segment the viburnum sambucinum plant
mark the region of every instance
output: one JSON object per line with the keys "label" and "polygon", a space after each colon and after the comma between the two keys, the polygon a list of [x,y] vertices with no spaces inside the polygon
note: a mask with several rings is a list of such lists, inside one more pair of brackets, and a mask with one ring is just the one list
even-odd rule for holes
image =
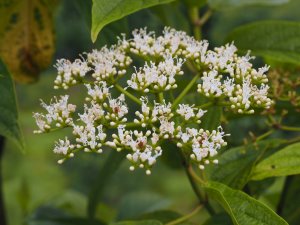
{"label": "viburnum sambucinum plant", "polygon": [[[151,174],[151,168],[164,152],[162,145],[165,141],[174,142],[181,150],[182,154],[202,170],[206,164],[218,163],[217,153],[219,149],[226,145],[226,134],[220,125],[216,130],[206,130],[201,127],[201,123],[209,105],[216,102],[234,112],[240,114],[253,114],[256,108],[268,109],[272,104],[272,100],[267,96],[269,87],[266,73],[269,67],[265,66],[258,69],[253,68],[250,55],[238,56],[237,49],[233,43],[210,50],[208,42],[204,40],[198,41],[181,31],[177,31],[167,27],[163,31],[161,36],[156,36],[154,32],[147,32],[146,28],[134,30],[129,40],[123,35],[118,39],[118,43],[109,48],[105,47],[85,54],[73,62],[65,59],[58,60],[55,66],[59,72],[54,84],[55,89],[61,88],[66,89],[75,85],[84,85],[86,89],[86,95],[83,112],[76,112],[76,106],[68,102],[69,95],[54,97],[48,105],[42,101],[41,105],[47,112],[46,114],[34,113],[38,129],[34,133],[46,133],[58,128],[72,127],[72,136],[63,138],[57,141],[53,151],[63,156],[58,162],[62,163],[68,158],[73,157],[78,151],[102,153],[105,145],[117,151],[126,151],[131,170],[138,168],[144,168],[147,175]],[[188,92],[196,93],[201,98],[206,99],[206,104],[198,105],[185,103],[184,98]],[[184,87],[178,84],[179,78],[183,76],[190,78],[190,82]],[[127,105],[128,98],[132,100],[140,107],[136,111]],[[193,67],[193,73],[184,68]],[[139,67],[133,65],[140,65],[141,59],[143,63]],[[178,94],[174,97],[175,89]],[[135,60],[140,64],[135,64]]]}

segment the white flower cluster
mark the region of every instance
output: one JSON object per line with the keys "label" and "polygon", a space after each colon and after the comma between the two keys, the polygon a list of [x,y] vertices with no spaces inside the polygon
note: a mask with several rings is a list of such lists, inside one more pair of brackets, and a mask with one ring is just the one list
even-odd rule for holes
{"label": "white flower cluster", "polygon": [[182,59],[173,58],[172,55],[164,55],[161,61],[156,66],[154,62],[150,62],[150,66],[146,63],[144,67],[139,69],[139,70],[132,74],[131,79],[127,81],[128,86],[135,90],[142,91],[146,93],[150,91],[154,92],[158,92],[177,88],[176,80],[175,79],[175,75],[182,75],[183,73],[181,67],[183,63]]}
{"label": "white flower cluster", "polygon": [[239,113],[254,113],[254,107],[269,108],[272,104],[272,100],[267,97],[269,87],[267,84],[268,80],[265,74],[268,70],[269,67],[266,66],[256,70],[249,61],[252,58],[248,56],[240,57],[236,55],[237,48],[232,44],[220,48],[216,48],[215,51],[208,51],[204,62],[211,70],[203,72],[203,76],[201,78],[202,82],[198,86],[198,91],[208,97],[212,97],[229,100],[229,102],[231,109]]}
{"label": "white flower cluster", "polygon": [[[102,153],[104,149],[109,147],[118,151],[127,151],[127,160],[131,163],[130,170],[144,168],[147,174],[151,174],[151,169],[163,152],[162,144],[167,141],[176,143],[182,154],[186,154],[200,169],[204,169],[205,164],[218,163],[216,156],[219,149],[227,144],[224,139],[227,135],[220,126],[215,130],[205,130],[201,128],[201,121],[205,119],[205,113],[209,113],[210,108],[203,109],[203,105],[188,104],[183,100],[184,94],[174,95],[176,93],[187,93],[194,88],[194,93],[198,90],[199,96],[207,102],[213,100],[215,104],[229,105],[232,110],[239,113],[253,113],[255,108],[268,108],[273,103],[267,96],[269,88],[267,84],[268,80],[265,74],[269,67],[265,67],[255,70],[250,62],[252,58],[248,55],[242,57],[238,56],[236,47],[232,44],[209,50],[207,41],[198,41],[181,31],[165,28],[161,36],[156,37],[154,33],[143,29],[133,31],[133,38],[127,40],[124,35],[119,39],[118,44],[110,48],[106,47],[88,53],[73,62],[64,59],[58,60],[56,66],[58,73],[54,87],[66,89],[76,84],[84,84],[87,90],[83,111],[75,114],[75,105],[69,104],[67,95],[55,99],[48,106],[42,101],[42,107],[46,109],[47,114],[33,113],[39,129],[36,133],[49,132],[56,128],[71,127],[73,136],[56,142],[54,152],[62,155],[61,163],[67,158],[73,157],[79,151]],[[189,78],[184,74],[191,65],[198,74],[193,74],[193,78],[188,85],[184,86],[177,81]],[[130,67],[133,61],[133,55],[139,56],[145,63],[138,68]],[[128,98],[139,104],[140,110],[129,107]],[[194,87],[198,82],[198,88]],[[119,92],[118,98],[115,93]]]}
{"label": "white flower cluster", "polygon": [[69,126],[73,124],[73,120],[71,116],[74,111],[75,113],[76,106],[72,104],[68,104],[68,100],[69,96],[65,95],[66,96],[61,96],[58,100],[55,96],[54,99],[54,103],[52,100],[49,105],[48,105],[42,101],[41,102],[41,106],[48,112],[45,115],[40,113],[34,113],[33,116],[36,120],[37,125],[40,129],[33,132],[35,133],[41,133],[49,131],[53,125],[53,123],[55,123],[54,125],[59,128],[60,127]]}
{"label": "white flower cluster", "polygon": [[227,145],[223,138],[224,136],[228,136],[222,129],[222,127],[218,127],[218,130],[214,130],[211,132],[207,130],[201,129],[198,130],[194,128],[186,128],[186,132],[180,132],[177,137],[181,139],[177,144],[178,147],[181,147],[186,144],[190,143],[192,147],[191,159],[198,163],[200,169],[204,169],[204,165],[201,163],[208,164],[212,161],[215,164],[219,163],[217,159],[210,160],[208,156],[212,157],[216,155],[218,150],[222,147]]}

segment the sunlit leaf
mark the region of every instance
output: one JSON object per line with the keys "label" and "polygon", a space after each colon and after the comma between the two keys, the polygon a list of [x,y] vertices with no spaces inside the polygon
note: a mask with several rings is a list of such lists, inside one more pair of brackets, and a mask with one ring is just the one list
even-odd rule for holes
{"label": "sunlit leaf", "polygon": [[288,223],[269,208],[265,205],[241,191],[235,190],[221,183],[214,182],[210,182],[205,184],[205,189],[210,197],[211,197],[221,204],[230,216],[232,220],[235,225],[243,225],[247,224],[256,225],[288,225]]}
{"label": "sunlit leaf", "polygon": [[251,5],[279,5],[284,4],[289,2],[289,0],[207,0],[208,4],[214,9],[222,10],[226,9],[230,9],[234,7],[248,6]]}
{"label": "sunlit leaf", "polygon": [[261,21],[242,26],[234,30],[229,36],[227,40],[229,41],[233,41],[240,51],[246,52],[250,49],[254,55],[263,56],[276,61],[295,64],[300,65],[300,22],[278,21]]}
{"label": "sunlit leaf", "polygon": [[280,176],[285,176],[289,175],[300,174],[300,143],[296,143],[288,146],[277,152],[273,154],[259,163],[255,168],[252,174],[251,179],[255,180],[259,180],[264,179],[269,177]]}
{"label": "sunlit leaf", "polygon": [[214,215],[207,220],[204,224],[205,225],[232,225],[232,222],[229,216],[225,213],[220,213],[215,215]]}
{"label": "sunlit leaf", "polygon": [[92,26],[91,33],[92,41],[95,42],[99,33],[105,25],[109,24],[109,23],[140,10],[146,8],[160,4],[169,3],[175,0],[149,0],[145,1],[129,0],[93,0],[92,11]]}
{"label": "sunlit leaf", "polygon": [[257,160],[268,150],[273,149],[281,145],[284,141],[280,139],[269,139],[271,140],[262,141],[257,143],[233,148],[226,150],[223,154],[218,157],[219,163],[218,165],[212,165],[207,168],[206,172],[210,180],[218,181],[227,185],[233,188],[242,189],[247,182],[249,181],[251,172]]}
{"label": "sunlit leaf", "polygon": [[0,0],[0,13],[1,17],[0,24],[0,55],[10,70],[15,80],[26,83],[35,81],[42,70],[48,67],[51,62],[54,51],[54,39],[52,15],[54,7],[56,1],[44,0],[24,0],[20,1],[14,0]]}

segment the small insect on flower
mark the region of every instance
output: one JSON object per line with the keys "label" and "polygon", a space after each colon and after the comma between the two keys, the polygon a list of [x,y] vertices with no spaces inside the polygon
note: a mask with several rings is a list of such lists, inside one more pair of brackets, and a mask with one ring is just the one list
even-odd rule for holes
{"label": "small insect on flower", "polygon": [[[34,133],[43,133],[66,127],[71,130],[68,138],[58,140],[54,147],[54,152],[64,157],[57,162],[62,163],[67,159],[73,157],[78,151],[100,153],[104,151],[125,151],[129,162],[131,171],[140,168],[144,169],[147,175],[151,174],[152,168],[169,145],[165,144],[172,142],[178,146],[181,154],[200,169],[204,169],[207,164],[218,164],[217,154],[220,149],[227,145],[225,138],[228,136],[220,125],[216,130],[204,130],[201,125],[207,113],[213,110],[210,106],[217,102],[234,112],[242,114],[254,113],[257,108],[267,109],[274,103],[268,96],[269,89],[267,76],[268,66],[255,69],[250,61],[254,58],[249,55],[241,56],[237,55],[237,48],[233,43],[209,50],[209,43],[205,40],[199,41],[183,32],[166,27],[160,35],[156,36],[154,32],[148,32],[146,28],[134,30],[131,37],[127,39],[124,34],[119,38],[117,44],[110,47],[105,46],[98,50],[83,54],[74,62],[64,59],[57,60],[56,66],[58,73],[53,85],[55,89],[67,89],[77,85],[85,86],[85,100],[79,108],[83,110],[75,113],[76,106],[69,103],[69,96],[54,97],[47,106],[42,100],[41,104],[47,113],[33,113],[38,129]],[[183,79],[190,82],[186,85],[180,84]],[[187,93],[191,93],[195,97],[189,97]],[[192,66],[193,70],[187,70]]]}

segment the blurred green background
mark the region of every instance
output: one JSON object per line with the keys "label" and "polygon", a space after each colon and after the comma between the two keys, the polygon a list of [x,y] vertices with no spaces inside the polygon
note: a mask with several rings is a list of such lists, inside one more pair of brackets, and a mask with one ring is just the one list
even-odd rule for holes
{"label": "blurred green background", "polygon": [[[86,216],[87,196],[93,185],[97,180],[97,175],[109,152],[100,155],[92,154],[79,154],[74,158],[61,165],[57,165],[58,156],[52,153],[54,141],[61,137],[64,132],[58,132],[45,135],[33,135],[35,123],[32,117],[32,112],[40,111],[39,102],[40,97],[47,101],[53,96],[53,82],[56,76],[54,68],[51,67],[41,75],[37,83],[30,85],[17,85],[17,90],[20,114],[20,119],[26,142],[26,153],[21,153],[10,141],[6,145],[3,162],[4,192],[7,216],[10,225],[26,224],[40,224],[42,223],[27,222],[32,218],[41,214],[46,213],[61,215],[67,214],[82,217]],[[169,167],[162,163],[158,163],[155,167],[151,176],[145,176],[144,171],[129,172],[128,163],[124,162],[112,179],[106,186],[102,200],[99,204],[96,216],[106,221],[131,218],[141,213],[167,208],[184,213],[190,212],[196,205],[197,201],[185,175],[183,171]],[[92,44],[90,37],[89,4],[85,1],[64,0],[60,2],[55,14],[56,50],[54,64],[56,59],[62,58],[75,59],[80,53],[89,51],[93,48],[99,48],[105,44],[116,43],[116,37],[122,33],[128,34],[135,28],[148,26],[149,30],[161,31],[165,25],[191,32],[184,7],[178,2],[141,11],[109,25],[101,32],[96,43]],[[228,10],[215,13],[208,23],[204,26],[203,37],[209,40],[212,47],[224,44],[227,35],[234,27],[253,21],[267,19],[280,19],[300,21],[300,0],[291,0],[288,4],[272,7],[251,7]],[[251,128],[263,129],[263,125],[258,123],[254,125],[252,120],[245,118],[228,127],[232,135],[232,145],[240,144]],[[279,179],[264,197],[263,201],[270,203],[274,200],[281,187],[283,181]],[[73,100],[82,98],[81,90],[73,89],[71,95]],[[198,221],[207,220],[205,212],[196,217]],[[60,94],[57,90],[55,94]]]}

